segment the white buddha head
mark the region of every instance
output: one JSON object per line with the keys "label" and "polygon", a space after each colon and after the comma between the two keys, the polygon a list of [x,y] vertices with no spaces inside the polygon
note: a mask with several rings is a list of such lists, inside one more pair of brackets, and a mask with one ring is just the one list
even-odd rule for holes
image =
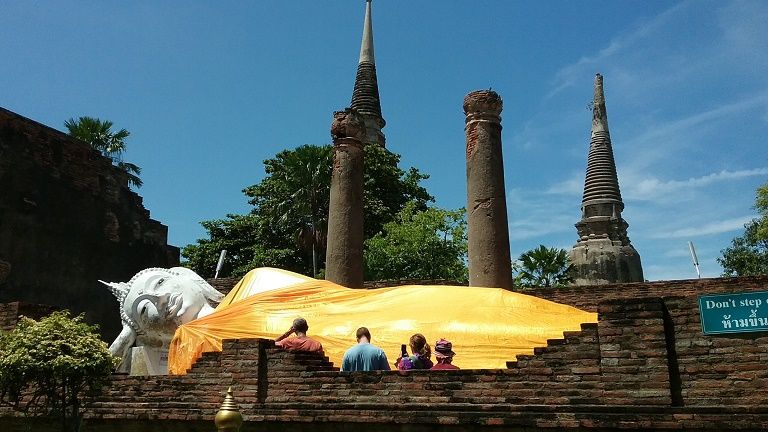
{"label": "white buddha head", "polygon": [[[120,303],[120,313],[125,333],[129,327],[138,345],[167,346],[177,327],[212,312],[213,308],[210,303],[217,303],[224,297],[191,269],[180,267],[168,268],[151,268],[140,271],[127,282],[112,283],[100,281],[109,287]],[[118,354],[116,346],[112,353]],[[124,351],[127,347],[121,347],[120,351]],[[113,345],[117,344],[117,339]]]}

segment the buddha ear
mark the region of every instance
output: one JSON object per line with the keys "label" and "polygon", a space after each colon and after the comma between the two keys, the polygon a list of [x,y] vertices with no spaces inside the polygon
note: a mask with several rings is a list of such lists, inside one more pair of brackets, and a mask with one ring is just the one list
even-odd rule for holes
{"label": "buddha ear", "polygon": [[99,282],[107,286],[116,298],[119,300],[123,299],[127,294],[129,290],[128,284],[121,282],[117,283],[111,282],[107,282],[99,280]]}

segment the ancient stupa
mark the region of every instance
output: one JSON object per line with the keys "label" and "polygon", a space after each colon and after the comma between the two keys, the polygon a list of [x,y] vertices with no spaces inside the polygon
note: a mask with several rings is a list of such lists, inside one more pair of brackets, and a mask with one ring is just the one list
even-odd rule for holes
{"label": "ancient stupa", "polygon": [[363,200],[364,195],[363,186],[364,145],[370,143],[385,147],[385,137],[381,130],[386,123],[382,117],[376,73],[373,40],[371,1],[367,0],[359,60],[351,104],[350,108],[335,113],[331,129],[334,153],[330,197],[328,225],[328,238],[326,254],[326,279],[346,287],[362,288],[364,280],[363,267],[364,219]]}
{"label": "ancient stupa", "polygon": [[386,123],[382,116],[377,79],[374,51],[371,6],[371,0],[367,0],[361,48],[351,104],[351,108],[357,111],[363,118],[366,130],[366,138],[365,143],[375,143],[385,148],[385,137],[382,130]]}
{"label": "ancient stupa", "polygon": [[643,281],[643,273],[639,254],[631,244],[627,233],[628,223],[621,217],[624,206],[620,192],[607,118],[602,76],[598,73],[595,79],[591,138],[585,183],[581,208],[582,218],[576,225],[579,238],[570,252],[570,258],[574,267],[575,285],[587,285]]}

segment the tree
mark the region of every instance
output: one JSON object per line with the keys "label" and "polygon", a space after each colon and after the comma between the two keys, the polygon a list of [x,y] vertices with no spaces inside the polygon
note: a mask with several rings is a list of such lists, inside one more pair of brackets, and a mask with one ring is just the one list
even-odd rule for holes
{"label": "tree", "polygon": [[223,273],[235,276],[241,276],[253,268],[266,266],[292,269],[305,267],[298,254],[297,248],[284,245],[280,247],[269,245],[276,243],[270,239],[274,230],[266,219],[251,213],[244,215],[228,214],[226,218],[200,222],[208,234],[208,238],[199,239],[196,244],[187,245],[182,251],[187,260],[185,264],[204,277],[213,277],[220,252],[223,248],[228,251]]}
{"label": "tree", "polygon": [[718,263],[723,267],[723,277],[746,276],[768,274],[768,238],[759,236],[760,224],[758,218],[745,225],[745,231],[743,235],[735,238],[732,241],[731,246],[721,251],[721,257],[717,258]]}
{"label": "tree", "polygon": [[245,190],[247,195],[252,196],[250,203],[265,209],[265,215],[279,224],[297,226],[293,236],[298,247],[310,253],[312,258],[312,275],[316,278],[318,267],[318,255],[325,246],[325,234],[327,230],[327,219],[330,191],[332,151],[330,146],[303,145],[294,150],[280,152],[276,158],[265,162],[267,174],[270,180]]}
{"label": "tree", "polygon": [[756,193],[755,208],[759,212],[760,216],[757,223],[758,224],[757,233],[758,238],[764,240],[768,239],[768,182],[757,189]]}
{"label": "tree", "polygon": [[56,312],[38,321],[23,317],[13,331],[0,335],[0,401],[26,414],[39,414],[58,417],[62,423],[62,430],[79,430],[81,411],[88,401],[105,383],[119,360],[111,355],[105,343],[99,339],[96,327],[84,323],[82,315],[72,318],[68,312]]}
{"label": "tree", "polygon": [[467,244],[467,233],[464,209],[448,210],[431,207],[420,211],[417,203],[409,202],[397,215],[393,221],[384,224],[382,231],[365,241],[364,257],[366,278],[370,280],[414,279],[436,280],[441,279],[455,281],[462,283],[468,280],[468,272],[466,264]]}
{"label": "tree", "polygon": [[539,247],[525,252],[520,255],[517,263],[513,264],[513,270],[516,274],[515,277],[515,285],[522,288],[545,287],[558,287],[565,286],[573,282],[572,270],[573,266],[570,262],[567,251],[563,249],[553,248],[548,248],[541,244]]}
{"label": "tree", "polygon": [[768,274],[768,183],[757,189],[754,208],[758,211],[759,216],[746,224],[744,234],[733,239],[730,247],[721,251],[721,257],[717,258],[718,263],[723,267],[723,276],[727,277],[740,276],[747,276]]}
{"label": "tree", "polygon": [[123,161],[122,156],[126,149],[126,145],[125,141],[131,133],[125,129],[121,129],[116,132],[112,132],[113,123],[108,120],[102,121],[97,118],[84,116],[77,119],[71,118],[63,123],[69,132],[69,135],[79,139],[87,143],[94,149],[98,151],[104,156],[110,158],[119,169],[127,174],[129,184],[136,187],[141,187],[143,183],[139,176],[141,172],[141,168],[135,164]]}
{"label": "tree", "polygon": [[[266,176],[257,184],[244,188],[244,193],[253,207],[249,215],[229,215],[224,219],[200,222],[207,231],[208,238],[200,239],[194,244],[184,247],[182,253],[187,260],[186,264],[204,277],[212,276],[221,249],[228,249],[229,274],[240,275],[256,267],[273,266],[309,275],[321,273],[324,261],[332,161],[332,147],[307,145],[284,151],[264,161]],[[364,172],[365,231],[367,239],[380,231],[383,225],[392,220],[408,201],[414,201],[419,209],[425,209],[432,198],[419,183],[428,177],[414,168],[404,171],[398,167],[400,156],[377,145],[366,145]]]}

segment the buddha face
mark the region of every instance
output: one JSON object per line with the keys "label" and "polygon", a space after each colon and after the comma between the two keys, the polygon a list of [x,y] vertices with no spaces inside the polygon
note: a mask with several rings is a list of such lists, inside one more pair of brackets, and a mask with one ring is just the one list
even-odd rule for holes
{"label": "buddha face", "polygon": [[190,283],[187,277],[159,271],[157,272],[150,272],[140,277],[135,284],[138,290],[132,290],[126,298],[124,307],[127,314],[143,327],[155,325],[167,321],[173,321],[178,325],[186,323],[195,319],[200,311],[207,302],[201,291],[194,282]]}
{"label": "buddha face", "polygon": [[191,321],[213,310],[209,304],[209,300],[219,301],[222,296],[195,273],[185,268],[178,267],[169,269],[158,268],[146,269],[136,274],[128,283],[107,284],[124,296],[121,302],[121,315],[137,332],[140,339],[151,345],[165,345],[170,339],[178,326]]}

